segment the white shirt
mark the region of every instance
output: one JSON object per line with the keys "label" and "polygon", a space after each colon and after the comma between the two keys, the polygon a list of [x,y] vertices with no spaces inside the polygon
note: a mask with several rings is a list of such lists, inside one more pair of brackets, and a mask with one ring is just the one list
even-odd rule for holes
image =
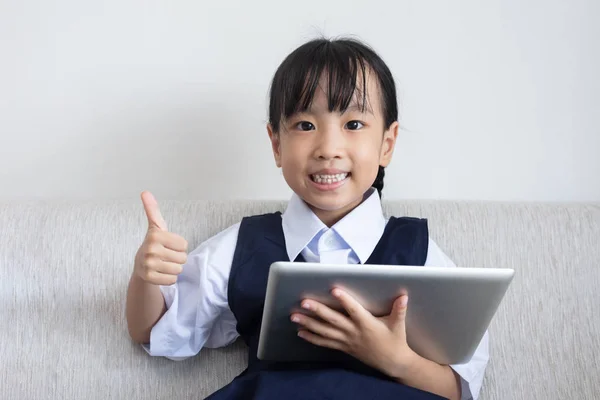
{"label": "white shirt", "polygon": [[[235,341],[239,336],[236,327],[236,319],[229,307],[227,295],[228,282],[240,224],[238,223],[210,238],[189,254],[187,262],[174,285],[160,287],[168,309],[152,329],[149,345],[142,345],[150,355],[167,357],[173,360],[180,360],[198,354],[202,347],[215,348],[225,346]],[[365,263],[383,234],[387,221],[384,217],[378,192],[372,189],[365,201],[329,229],[297,195],[293,195],[282,217],[282,225],[289,260],[295,260],[300,252],[307,262],[340,263]],[[469,363],[450,366],[461,378],[462,400],[477,399],[483,380],[485,369],[489,358],[487,331]],[[434,241],[430,239],[425,266],[456,267],[454,263],[444,254]]]}

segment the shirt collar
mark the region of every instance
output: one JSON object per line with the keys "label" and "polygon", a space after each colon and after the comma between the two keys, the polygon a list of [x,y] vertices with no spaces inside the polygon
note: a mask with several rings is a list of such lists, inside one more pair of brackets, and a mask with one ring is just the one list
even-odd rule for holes
{"label": "shirt collar", "polygon": [[[384,231],[386,222],[381,205],[379,194],[375,189],[371,188],[365,195],[365,200],[342,219],[335,224],[332,228],[352,249],[361,263],[365,263],[370,256],[381,237]],[[304,201],[295,194],[293,194],[282,217],[282,224],[288,257],[293,262],[302,251],[319,232],[327,227],[312,211]]]}
{"label": "shirt collar", "polygon": [[282,226],[284,234],[286,250],[290,261],[294,261],[302,251],[319,232],[327,227],[312,211],[308,206],[295,192],[292,196],[282,217]]}

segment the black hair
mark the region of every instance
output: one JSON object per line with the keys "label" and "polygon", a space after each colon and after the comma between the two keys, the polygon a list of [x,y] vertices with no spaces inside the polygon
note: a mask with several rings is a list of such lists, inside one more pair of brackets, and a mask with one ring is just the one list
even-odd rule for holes
{"label": "black hair", "polygon": [[[359,106],[363,111],[369,107],[367,103],[367,70],[376,76],[381,95],[382,112],[386,129],[399,118],[395,83],[390,70],[377,53],[367,45],[355,39],[328,39],[322,38],[307,42],[289,54],[277,69],[270,88],[269,119],[273,132],[279,134],[282,119],[286,119],[299,112],[309,110],[322,75],[325,72],[328,84],[328,107],[330,112],[336,111],[343,112],[348,108],[354,98],[358,98]],[[381,196],[383,187],[384,167],[379,166],[377,177],[372,186],[376,188]]]}

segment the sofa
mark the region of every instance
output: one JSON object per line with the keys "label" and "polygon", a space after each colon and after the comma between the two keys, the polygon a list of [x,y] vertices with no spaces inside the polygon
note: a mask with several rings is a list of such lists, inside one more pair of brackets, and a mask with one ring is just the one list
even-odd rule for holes
{"label": "sofa", "polygon": [[[38,200],[0,203],[0,399],[202,399],[231,380],[245,368],[246,346],[239,341],[224,349],[204,349],[195,357],[180,361],[150,356],[128,336],[124,311],[126,292],[135,253],[143,239],[147,224],[141,203],[136,199],[118,201],[92,201]],[[428,217],[431,236],[459,267],[499,267],[516,269],[515,277],[489,328],[491,357],[480,398],[487,400],[534,399],[600,399],[600,203],[510,203],[454,201],[391,201],[383,201],[387,215]],[[196,201],[168,200],[159,203],[170,230],[187,238],[191,250],[204,240],[248,215],[285,209],[284,201]]]}

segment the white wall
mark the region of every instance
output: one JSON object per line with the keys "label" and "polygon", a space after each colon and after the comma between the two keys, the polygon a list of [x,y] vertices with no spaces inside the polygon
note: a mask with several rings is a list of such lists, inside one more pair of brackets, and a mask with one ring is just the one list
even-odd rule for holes
{"label": "white wall", "polygon": [[504,200],[600,200],[600,2],[596,0],[557,1],[457,0],[422,1],[272,0],[226,2],[189,0],[106,0],[93,2],[77,0],[0,0],[0,199],[55,198],[130,198],[149,188],[160,198],[286,198],[290,192],[273,162],[265,129],[268,85],[277,66],[292,49],[316,35],[353,34],[373,45],[388,63],[398,82],[404,128],[386,182],[386,198],[438,198]]}

